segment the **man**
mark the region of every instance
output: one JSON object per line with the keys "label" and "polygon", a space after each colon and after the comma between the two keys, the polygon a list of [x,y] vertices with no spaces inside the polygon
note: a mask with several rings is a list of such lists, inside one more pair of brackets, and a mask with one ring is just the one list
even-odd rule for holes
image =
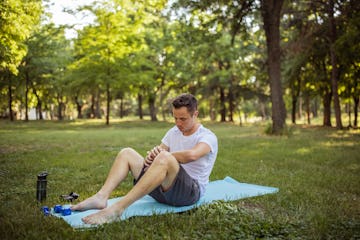
{"label": "man", "polygon": [[[138,199],[148,194],[159,202],[175,206],[182,206],[191,205],[197,202],[204,193],[216,158],[218,149],[217,140],[215,134],[201,125],[197,120],[198,114],[197,105],[197,101],[193,95],[189,94],[182,94],[173,100],[172,104],[173,108],[173,114],[176,126],[170,129],[164,136],[160,145],[155,147],[147,153],[145,159],[133,149],[129,148],[122,149],[117,156],[106,180],[101,189],[94,195],[76,205],[72,206],[72,210],[76,210],[81,211],[91,209],[102,209],[101,211],[83,218],[83,222],[89,224],[99,224],[108,223],[119,219],[124,210]],[[130,171],[135,179],[133,188],[119,201],[108,207],[107,201],[111,193],[126,177]]]}

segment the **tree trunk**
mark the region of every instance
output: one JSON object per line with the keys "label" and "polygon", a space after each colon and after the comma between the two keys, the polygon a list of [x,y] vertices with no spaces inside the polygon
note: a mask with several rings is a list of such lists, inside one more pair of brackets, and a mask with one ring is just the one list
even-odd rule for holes
{"label": "tree trunk", "polygon": [[300,94],[301,79],[299,77],[296,82],[293,83],[292,90],[292,113],[291,118],[292,116],[292,123],[295,124],[296,124],[296,109],[298,98]]}
{"label": "tree trunk", "polygon": [[[65,115],[65,110],[66,106],[64,102],[63,101],[63,96],[61,94],[57,94],[58,110],[58,120],[63,120]],[[45,107],[46,109],[46,106]]]}
{"label": "tree trunk", "polygon": [[334,107],[336,122],[336,126],[338,129],[342,129],[343,127],[341,119],[341,113],[340,102],[338,92],[338,71],[337,58],[335,50],[335,44],[337,36],[336,31],[336,25],[334,17],[334,0],[330,0],[329,2],[328,9],[330,23],[329,28],[330,26],[330,52],[332,69],[331,74],[331,82],[333,98],[334,103]]}
{"label": "tree trunk", "polygon": [[226,120],[226,114],[225,97],[225,92],[223,87],[220,87],[220,108],[221,122],[225,122]]}
{"label": "tree trunk", "polygon": [[149,109],[150,111],[151,121],[158,121],[156,114],[156,109],[155,105],[156,95],[153,95],[151,93],[148,99]]}
{"label": "tree trunk", "polygon": [[230,81],[230,86],[228,95],[229,111],[229,121],[232,122],[234,121],[233,116],[235,107],[234,100],[233,87],[232,78]]}
{"label": "tree trunk", "polygon": [[271,97],[272,107],[272,134],[281,134],[285,126],[286,112],[285,106],[282,93],[281,73],[280,70],[281,62],[280,55],[281,57],[280,42],[280,23],[281,11],[283,3],[283,0],[262,0],[261,3],[264,28],[266,37],[267,47],[268,60],[267,60],[269,80],[270,82]]}
{"label": "tree trunk", "polygon": [[93,118],[91,119],[95,118],[95,94],[94,92],[91,96],[91,100],[90,113],[89,118]]}
{"label": "tree trunk", "polygon": [[43,120],[42,107],[42,102],[40,98],[38,98],[38,101],[36,109],[37,109],[37,114],[38,118],[36,119],[40,120]]}
{"label": "tree trunk", "polygon": [[75,101],[78,114],[77,118],[80,119],[84,118],[83,117],[82,112],[82,105],[78,98],[78,96],[75,96]]}
{"label": "tree trunk", "polygon": [[37,104],[36,108],[37,114],[37,119],[39,120],[43,120],[42,109],[42,102],[40,97],[37,93],[36,89],[35,88],[33,84],[32,89],[33,87],[33,92],[37,99]]}
{"label": "tree trunk", "polygon": [[110,92],[110,85],[108,82],[106,85],[107,104],[106,107],[106,125],[109,125],[110,115],[110,103],[111,99]]}
{"label": "tree trunk", "polygon": [[30,79],[29,74],[26,70],[26,76],[25,74],[26,79],[24,80],[26,80],[25,93],[25,121],[28,121],[29,120],[28,113],[28,97],[29,89],[29,85]]}
{"label": "tree trunk", "polygon": [[142,106],[143,102],[143,98],[141,94],[139,92],[138,95],[138,111],[139,117],[142,121],[143,117],[143,110]]}
{"label": "tree trunk", "polygon": [[14,116],[12,108],[12,101],[13,103],[12,94],[12,84],[11,77],[9,72],[8,70],[6,75],[8,78],[8,101],[9,113],[10,121],[14,121]]}
{"label": "tree trunk", "polygon": [[294,124],[296,124],[296,112],[297,100],[297,96],[294,94],[292,94],[292,111],[291,116],[293,125]]}
{"label": "tree trunk", "polygon": [[303,118],[303,97],[301,93],[298,98],[298,117],[302,122]]}
{"label": "tree trunk", "polygon": [[310,105],[310,99],[309,94],[306,94],[305,102],[306,108],[307,120],[307,124],[309,125],[311,124],[311,120]]}
{"label": "tree trunk", "polygon": [[332,95],[331,91],[326,91],[323,97],[323,106],[324,110],[323,117],[323,126],[326,126],[331,127],[331,103]]}
{"label": "tree trunk", "polygon": [[120,111],[119,115],[121,119],[124,117],[124,98],[122,97],[120,97],[120,107],[119,111]]}
{"label": "tree trunk", "polygon": [[210,113],[209,113],[211,121],[216,121],[216,113],[215,100],[211,97],[209,97],[209,107]]}
{"label": "tree trunk", "polygon": [[60,94],[57,98],[58,102],[58,120],[63,120],[63,114],[61,113],[63,113],[62,109],[63,111],[63,104],[62,99]]}
{"label": "tree trunk", "polygon": [[313,118],[317,118],[318,116],[318,99],[319,98],[315,97],[313,106],[312,110],[313,116]]}
{"label": "tree trunk", "polygon": [[350,128],[352,127],[351,114],[351,103],[346,103],[345,107],[346,109],[347,114],[348,112],[348,127]]}
{"label": "tree trunk", "polygon": [[360,100],[359,96],[355,97],[354,98],[354,128],[357,128],[358,118],[358,114],[359,100]]}

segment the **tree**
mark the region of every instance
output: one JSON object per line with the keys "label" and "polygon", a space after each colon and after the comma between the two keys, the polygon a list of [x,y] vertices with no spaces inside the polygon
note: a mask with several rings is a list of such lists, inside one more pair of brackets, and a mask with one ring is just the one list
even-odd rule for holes
{"label": "tree", "polygon": [[[301,2],[289,2],[285,9],[285,17],[282,22],[284,27],[283,31],[285,39],[291,39],[286,44],[285,52],[286,60],[284,65],[286,70],[285,75],[288,80],[288,84],[293,96],[293,105],[297,104],[295,99],[302,94],[305,98],[305,103],[310,103],[311,98],[315,99],[320,95],[323,100],[323,122],[324,126],[331,126],[331,102],[334,101],[334,104],[338,129],[342,126],[341,120],[340,97],[348,101],[356,85],[353,79],[352,74],[356,72],[351,66],[355,66],[358,58],[357,53],[358,41],[354,41],[358,16],[356,13],[359,6],[353,0],[324,1]],[[292,116],[294,121],[295,107],[293,106]]]}
{"label": "tree", "polygon": [[58,118],[62,120],[62,111],[59,110],[64,106],[63,99],[66,85],[63,84],[64,72],[71,59],[69,49],[70,44],[65,38],[64,28],[55,27],[54,24],[47,24],[42,26],[30,36],[26,43],[28,50],[27,54],[23,59],[19,69],[20,71],[19,78],[24,79],[25,91],[25,120],[28,120],[28,109],[29,103],[28,99],[31,88],[37,100],[37,110],[39,119],[43,119],[42,113],[43,103],[50,103],[55,99],[58,105]]}
{"label": "tree", "polygon": [[[75,42],[77,54],[76,60],[71,67],[73,74],[72,78],[77,80],[80,85],[85,84],[90,81],[94,83],[91,87],[95,90],[94,99],[99,97],[99,91],[104,91],[106,96],[106,124],[109,125],[110,113],[111,92],[114,86],[119,86],[119,82],[123,81],[126,72],[124,60],[133,49],[136,48],[137,43],[135,39],[136,31],[134,27],[136,23],[135,13],[136,9],[132,7],[131,3],[127,2],[121,5],[116,1],[111,1],[100,5],[87,6],[83,8],[92,11],[96,17],[96,23],[85,28],[79,33],[79,37]],[[88,74],[83,75],[84,71]]]}
{"label": "tree", "polygon": [[353,110],[354,116],[353,126],[356,128],[358,125],[358,115],[360,92],[360,43],[358,40],[360,25],[360,6],[357,1],[353,0],[346,1],[338,8],[341,13],[337,18],[338,34],[339,34],[335,45],[336,51],[339,61],[340,75],[339,73],[341,83],[340,88],[344,89],[342,96],[350,104],[352,99],[354,105],[352,109],[349,106],[348,114],[349,112],[349,126],[352,126],[351,122],[351,110]]}
{"label": "tree", "polygon": [[[280,44],[280,22],[283,0],[278,1],[264,0],[261,3],[261,11],[263,19],[263,24],[265,32],[267,44],[268,62],[267,60],[268,74],[271,92],[271,93],[273,128],[272,129],[273,133],[277,134],[281,133],[285,125],[286,111],[283,96],[280,69],[281,57]],[[255,2],[250,0],[241,2],[227,1],[218,2],[206,1],[197,2],[182,0],[174,6],[183,6],[194,11],[196,10],[205,12],[209,11],[216,15],[215,25],[219,23],[226,25],[230,25],[230,27],[233,38],[239,33],[241,29],[245,29],[245,21],[247,14],[254,10]]]}
{"label": "tree", "polygon": [[281,73],[280,68],[281,64],[280,35],[280,25],[281,11],[283,3],[283,0],[261,0],[261,8],[263,19],[264,28],[266,37],[267,44],[268,62],[267,62],[271,93],[272,111],[272,117],[273,125],[272,132],[275,134],[280,134],[285,126],[286,112],[283,96],[282,86],[281,79]]}
{"label": "tree", "polygon": [[335,10],[336,12],[334,0],[329,0],[327,4],[327,12],[329,20],[329,37],[330,53],[332,70],[331,71],[331,83],[333,96],[334,106],[336,121],[336,126],[338,129],[342,129],[343,127],[341,119],[341,112],[339,96],[338,89],[338,77],[339,79],[338,59],[337,54],[335,48],[335,43],[337,39],[337,33],[336,28],[337,28],[335,20]]}
{"label": "tree", "polygon": [[9,1],[1,1],[0,6],[0,32],[1,36],[0,43],[0,72],[2,76],[2,81],[7,81],[8,104],[10,120],[14,119],[12,107],[13,89],[11,78],[12,79],[11,75],[16,75],[18,72],[18,67],[27,50],[24,42],[30,35],[32,30],[39,22],[42,10],[41,1],[37,0],[21,1],[23,0],[13,0]]}

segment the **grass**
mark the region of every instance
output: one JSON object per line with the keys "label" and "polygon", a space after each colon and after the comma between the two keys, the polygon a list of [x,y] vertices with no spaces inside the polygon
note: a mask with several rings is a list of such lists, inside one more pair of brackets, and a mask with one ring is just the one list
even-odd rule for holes
{"label": "grass", "polygon": [[[148,121],[118,122],[108,127],[101,122],[86,121],[50,122],[0,122],[0,239],[7,239],[360,239],[360,130],[336,130],[331,128],[292,126],[288,136],[269,136],[264,134],[266,126],[258,125],[241,127],[229,124],[203,123],[216,133],[219,139],[219,151],[218,158],[211,176],[211,180],[219,179],[230,176],[242,182],[278,187],[280,191],[275,194],[229,202],[218,202],[186,213],[134,218],[124,221],[105,225],[95,230],[75,231],[62,220],[42,215],[35,197],[36,189],[36,177],[38,173],[45,170],[49,172],[47,201],[41,204],[51,206],[59,203],[59,195],[75,191],[83,199],[95,193],[101,186],[116,154],[123,147],[130,146],[143,153],[158,143],[165,132],[173,124],[164,122],[152,123]],[[114,197],[125,194],[132,186],[131,177],[123,185],[114,192]]]}

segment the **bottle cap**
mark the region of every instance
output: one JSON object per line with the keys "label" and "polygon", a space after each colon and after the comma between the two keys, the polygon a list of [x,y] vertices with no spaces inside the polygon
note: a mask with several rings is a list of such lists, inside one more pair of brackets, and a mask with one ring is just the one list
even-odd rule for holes
{"label": "bottle cap", "polygon": [[50,210],[48,206],[45,206],[41,207],[41,209],[44,215],[47,216],[50,214]]}
{"label": "bottle cap", "polygon": [[67,208],[63,208],[62,211],[62,215],[64,216],[71,215],[71,210],[68,206]]}
{"label": "bottle cap", "polygon": [[54,212],[57,213],[61,213],[63,209],[62,206],[63,205],[55,205],[54,208]]}
{"label": "bottle cap", "polygon": [[45,170],[44,172],[39,173],[37,177],[38,177],[38,180],[45,180],[48,174]]}

